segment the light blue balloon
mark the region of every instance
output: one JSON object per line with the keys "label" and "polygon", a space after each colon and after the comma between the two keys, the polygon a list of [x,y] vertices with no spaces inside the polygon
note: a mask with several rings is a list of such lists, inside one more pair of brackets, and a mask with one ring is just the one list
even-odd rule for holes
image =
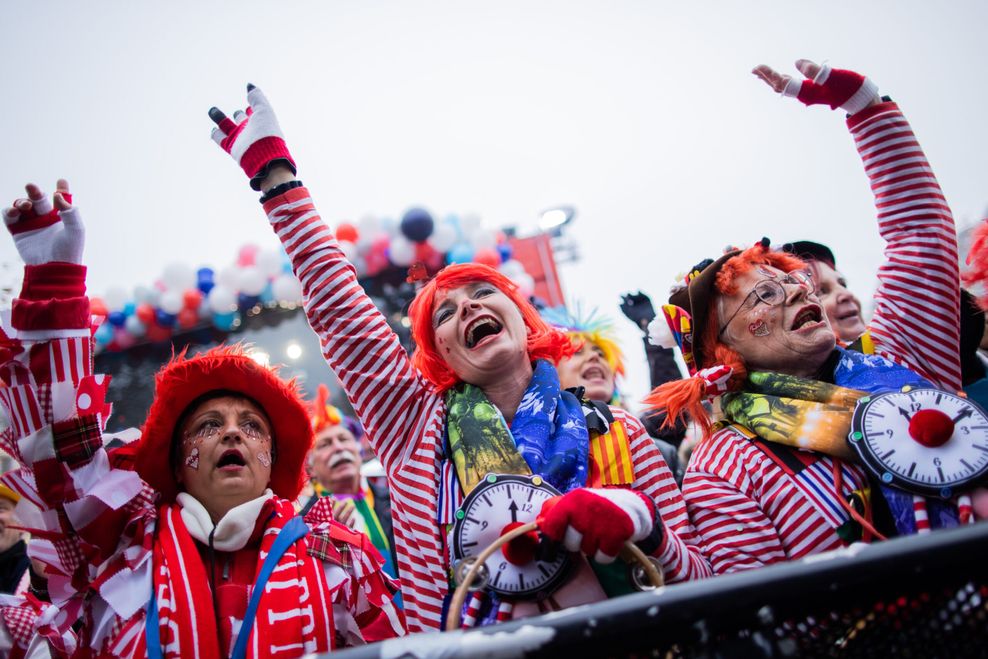
{"label": "light blue balloon", "polygon": [[136,304],[133,302],[128,302],[123,305],[122,311],[127,317],[131,316],[135,313],[136,309]]}
{"label": "light blue balloon", "polygon": [[471,262],[474,256],[474,248],[470,245],[466,243],[461,243],[453,246],[447,254],[447,262],[450,264],[454,264],[467,263]]}
{"label": "light blue balloon", "polygon": [[259,296],[260,300],[263,304],[268,304],[276,301],[276,299],[273,290],[272,282],[269,281]]}
{"label": "light blue balloon", "polygon": [[104,322],[96,331],[94,335],[95,342],[101,346],[108,344],[113,338],[113,326],[108,322]]}
{"label": "light blue balloon", "polygon": [[215,327],[223,331],[231,331],[238,323],[240,316],[239,312],[235,311],[221,314],[214,314],[212,320]]}

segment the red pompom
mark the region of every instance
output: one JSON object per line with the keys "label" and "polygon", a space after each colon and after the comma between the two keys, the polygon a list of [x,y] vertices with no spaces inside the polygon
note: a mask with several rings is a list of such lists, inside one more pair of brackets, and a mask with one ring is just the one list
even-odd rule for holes
{"label": "red pompom", "polygon": [[921,409],[912,416],[909,425],[909,434],[917,442],[924,446],[932,448],[941,446],[951,439],[954,431],[954,421],[942,411],[934,409]]}
{"label": "red pompom", "polygon": [[[502,546],[501,550],[506,560],[514,565],[522,566],[531,563],[535,558],[536,552],[539,542],[539,534],[534,530],[513,539]],[[502,529],[501,536],[519,527],[524,526],[524,522],[511,522]]]}

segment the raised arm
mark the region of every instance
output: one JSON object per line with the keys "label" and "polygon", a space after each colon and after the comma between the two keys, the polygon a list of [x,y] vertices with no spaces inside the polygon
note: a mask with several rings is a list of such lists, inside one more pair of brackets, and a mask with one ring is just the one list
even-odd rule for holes
{"label": "raised arm", "polygon": [[[82,258],[84,230],[65,181],[60,181],[52,202],[34,184],[26,187],[28,196],[4,211],[4,220],[25,263],[24,285],[18,298],[14,300],[10,326],[4,328],[0,375],[7,386],[0,390],[0,402],[11,423],[3,438],[3,446],[23,467],[4,476],[7,483],[46,514],[34,521],[30,554],[45,563],[47,570],[58,577],[49,579],[51,599],[70,611],[94,590],[110,605],[103,610],[127,618],[141,605],[124,591],[150,569],[151,553],[140,544],[145,532],[153,523],[152,493],[134,472],[111,468],[102,443],[102,429],[110,409],[103,398],[108,380],[93,374],[91,324]],[[69,626],[75,621],[70,614],[60,619]]]}
{"label": "raised arm", "polygon": [[321,219],[306,189],[295,177],[295,167],[270,104],[260,89],[248,84],[248,111],[235,113],[232,120],[214,107],[209,115],[217,124],[212,138],[241,165],[255,189],[263,191],[262,203],[274,229],[291,260],[294,272],[302,283],[306,315],[321,341],[323,356],[339,377],[377,453],[390,475],[411,456],[413,444],[424,436],[424,425],[437,419],[442,400],[414,368],[397,337],[357,281],[355,268],[347,261],[329,227]]}
{"label": "raised arm", "polygon": [[848,111],[847,123],[865,167],[875,199],[880,234],[886,242],[885,262],[878,271],[879,287],[875,295],[876,309],[869,330],[877,353],[910,368],[940,386],[957,391],[961,386],[959,339],[960,287],[955,229],[952,214],[930,166],[908,122],[895,103],[879,99],[876,85],[859,74],[820,66],[801,59],[795,65],[807,79],[800,81],[761,65],[753,72],[782,94],[796,97],[807,105],[824,103]]}

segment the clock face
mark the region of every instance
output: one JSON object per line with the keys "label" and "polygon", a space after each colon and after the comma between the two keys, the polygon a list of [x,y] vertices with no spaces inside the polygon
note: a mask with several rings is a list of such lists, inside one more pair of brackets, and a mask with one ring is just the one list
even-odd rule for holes
{"label": "clock face", "polygon": [[[465,499],[461,508],[457,512],[453,532],[453,550],[456,561],[477,556],[509,529],[535,520],[544,502],[560,493],[538,476],[497,475],[489,474]],[[495,551],[485,562],[489,576],[488,586],[501,596],[533,599],[551,593],[568,575],[569,555],[561,549],[550,555],[541,555],[536,551],[531,560],[521,564],[511,561],[503,551]]]}
{"label": "clock face", "polygon": [[913,493],[949,498],[958,490],[970,486],[988,473],[988,416],[979,406],[964,398],[937,389],[904,387],[902,391],[864,397],[859,400],[854,413],[849,439],[867,467],[885,483]]}

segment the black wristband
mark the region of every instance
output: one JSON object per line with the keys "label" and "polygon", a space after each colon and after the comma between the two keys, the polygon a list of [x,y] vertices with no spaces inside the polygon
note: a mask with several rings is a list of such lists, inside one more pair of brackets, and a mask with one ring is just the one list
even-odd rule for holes
{"label": "black wristband", "polygon": [[283,194],[294,188],[302,187],[303,183],[299,180],[293,180],[277,185],[266,192],[258,201],[262,204],[267,202],[267,201]]}
{"label": "black wristband", "polygon": [[664,534],[664,527],[658,509],[658,506],[655,507],[655,516],[651,533],[646,537],[634,544],[645,554],[649,556],[653,555],[661,546]]}

